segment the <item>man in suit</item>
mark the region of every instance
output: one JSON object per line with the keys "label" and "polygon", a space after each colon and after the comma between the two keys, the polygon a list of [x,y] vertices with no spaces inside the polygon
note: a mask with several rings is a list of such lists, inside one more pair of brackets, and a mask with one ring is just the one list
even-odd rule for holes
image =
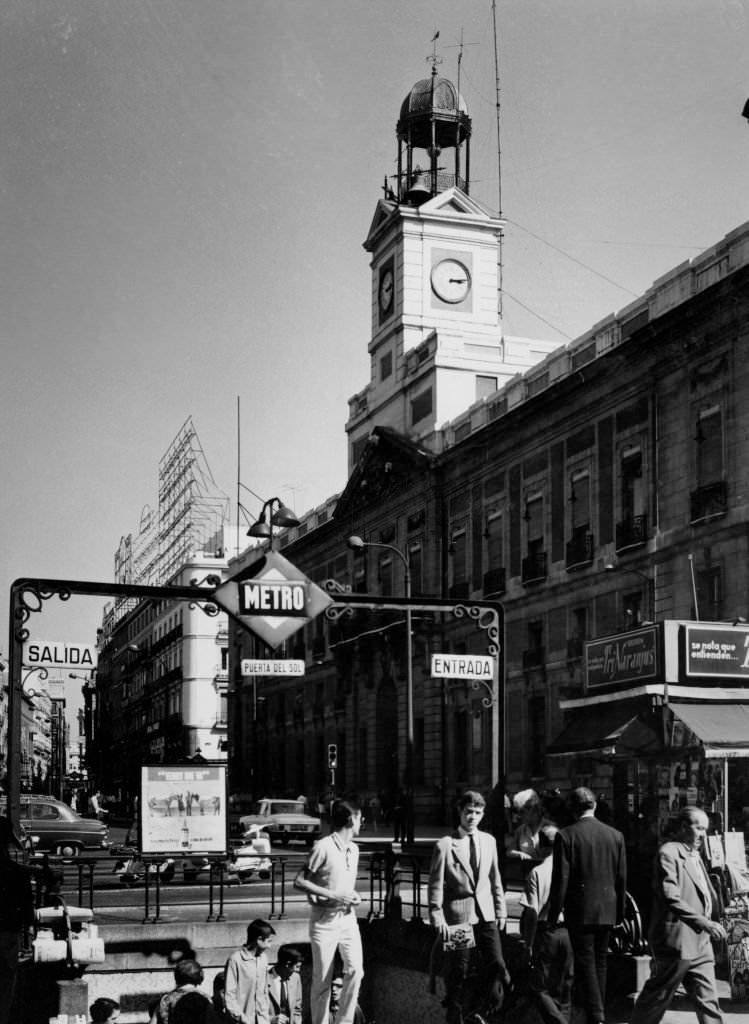
{"label": "man in suit", "polygon": [[[507,913],[502,882],[499,871],[496,841],[490,834],[477,830],[485,809],[485,801],[480,793],[468,790],[459,799],[457,806],[460,824],[456,831],[439,839],[434,848],[429,875],[429,908],[430,920],[444,942],[449,939],[451,925],[470,926],[474,942],[483,959],[482,981],[486,987],[485,1000],[486,1013],[501,1008],[503,997],[502,984],[510,981],[503,957],[499,932],[506,925]],[[463,1017],[464,988],[468,972],[471,948],[457,948],[446,951],[445,968],[447,1024],[461,1024]]]}
{"label": "man in suit", "polygon": [[277,962],[268,972],[268,989],[270,1008],[270,1024],[302,1024],[302,986],[300,974],[303,957],[299,950],[291,946],[281,946],[278,952]]}
{"label": "man in suit", "polygon": [[682,984],[695,1003],[700,1024],[722,1024],[723,1019],[717,999],[712,939],[725,940],[727,931],[714,919],[720,906],[699,853],[708,827],[707,814],[693,806],[687,806],[679,812],[677,840],[662,844],[654,864],[653,894],[654,898],[649,936],[652,953],[651,976],[646,982],[634,1006],[632,1024],[658,1024],[668,1009],[678,986]]}
{"label": "man in suit", "polygon": [[595,816],[596,801],[593,793],[584,786],[574,790],[570,799],[570,808],[576,821],[558,832],[554,845],[552,879],[548,918],[549,926],[553,927],[563,911],[575,960],[575,983],[576,997],[586,1011],[589,1024],[602,1024],[605,1018],[607,954],[611,929],[623,920],[626,885],[626,862],[624,838],[619,831],[599,821]]}

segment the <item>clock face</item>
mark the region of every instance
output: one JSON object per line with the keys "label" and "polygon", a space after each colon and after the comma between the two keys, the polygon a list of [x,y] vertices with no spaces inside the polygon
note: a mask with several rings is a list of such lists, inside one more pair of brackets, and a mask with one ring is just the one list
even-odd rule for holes
{"label": "clock face", "polygon": [[470,290],[471,280],[469,271],[465,265],[456,259],[448,258],[442,260],[433,267],[431,273],[431,283],[434,293],[444,302],[454,304],[461,302],[466,298]]}
{"label": "clock face", "polygon": [[379,287],[379,304],[380,310],[383,315],[388,314],[392,306],[394,293],[394,278],[393,271],[388,267],[381,275]]}

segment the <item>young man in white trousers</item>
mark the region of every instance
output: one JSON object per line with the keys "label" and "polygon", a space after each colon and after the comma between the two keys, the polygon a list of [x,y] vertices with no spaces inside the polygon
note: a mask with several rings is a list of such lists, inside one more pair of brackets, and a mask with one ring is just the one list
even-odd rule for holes
{"label": "young man in white trousers", "polygon": [[331,807],[331,833],[317,842],[310,853],[306,864],[297,875],[294,882],[295,888],[306,893],[310,906],[309,932],[313,963],[311,991],[311,1010],[312,1024],[329,1024],[330,989],[334,973],[336,951],[343,961],[343,984],[336,1024],[353,1024],[359,990],[363,976],[363,963],[361,939],[355,909],[361,900],[355,888],[357,876],[359,851],[353,840],[361,827],[361,810],[349,800],[338,800]]}

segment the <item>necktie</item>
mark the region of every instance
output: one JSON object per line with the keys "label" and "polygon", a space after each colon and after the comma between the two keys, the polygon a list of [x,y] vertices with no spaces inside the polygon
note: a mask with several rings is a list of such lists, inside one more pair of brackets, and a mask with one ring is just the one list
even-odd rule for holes
{"label": "necktie", "polygon": [[287,983],[284,979],[281,982],[281,990],[280,1009],[287,1017],[290,1016],[290,1011],[288,998]]}
{"label": "necktie", "polygon": [[478,877],[478,860],[477,841],[475,835],[469,835],[470,851],[470,865],[475,881]]}

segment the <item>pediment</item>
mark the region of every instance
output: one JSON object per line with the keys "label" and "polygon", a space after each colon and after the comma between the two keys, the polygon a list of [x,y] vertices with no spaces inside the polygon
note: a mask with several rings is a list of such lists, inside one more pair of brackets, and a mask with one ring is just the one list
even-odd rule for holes
{"label": "pediment", "polygon": [[455,214],[460,216],[479,217],[495,217],[496,213],[455,186],[445,191],[440,193],[421,205],[419,209],[422,213],[441,214]]}
{"label": "pediment", "polygon": [[433,461],[433,456],[427,449],[389,427],[375,427],[336,505],[332,518],[340,520],[358,513],[365,508],[370,508],[400,494],[412,484],[416,478],[428,471]]}
{"label": "pediment", "polygon": [[374,241],[383,226],[392,216],[398,208],[398,204],[396,202],[383,199],[379,199],[366,238],[363,244],[364,249],[370,252],[374,245]]}

